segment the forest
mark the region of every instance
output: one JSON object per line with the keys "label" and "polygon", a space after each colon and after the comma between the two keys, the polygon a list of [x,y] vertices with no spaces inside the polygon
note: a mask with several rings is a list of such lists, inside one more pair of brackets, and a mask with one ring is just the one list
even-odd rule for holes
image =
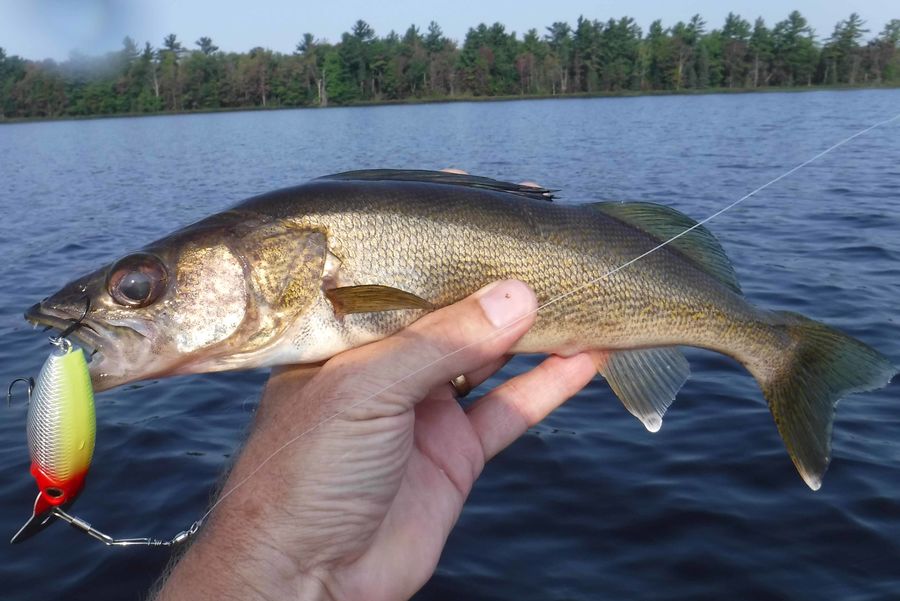
{"label": "forest", "polygon": [[425,31],[411,25],[402,35],[392,31],[380,38],[366,22],[359,20],[336,43],[318,39],[312,33],[299,34],[295,50],[288,55],[258,46],[243,53],[221,51],[209,36],[189,44],[170,33],[159,46],[125,37],[121,49],[96,57],[73,52],[65,62],[31,60],[0,51],[0,120],[258,108],[330,106],[366,103],[512,97],[767,89],[818,86],[900,85],[900,19],[892,19],[881,32],[872,33],[857,12],[836,24],[831,35],[820,40],[801,13],[795,11],[770,27],[759,17],[752,23],[730,12],[721,28],[710,27],[699,14],[666,28],[658,19],[644,32],[631,17],[596,21],[580,17],[574,25],[556,21],[542,32],[532,29],[520,36],[498,23],[470,28],[461,44],[445,36],[438,24],[432,21]]}

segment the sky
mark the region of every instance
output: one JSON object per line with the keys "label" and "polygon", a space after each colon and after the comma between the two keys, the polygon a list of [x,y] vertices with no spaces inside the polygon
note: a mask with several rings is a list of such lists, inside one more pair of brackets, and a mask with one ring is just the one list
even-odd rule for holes
{"label": "sky", "polygon": [[333,42],[358,19],[366,20],[380,37],[393,29],[402,34],[413,23],[424,32],[432,19],[438,23],[446,35],[461,42],[470,26],[498,21],[520,34],[533,27],[542,33],[553,21],[575,22],[579,15],[602,20],[630,15],[645,32],[651,22],[659,17],[667,27],[698,13],[706,20],[708,29],[719,28],[730,10],[750,21],[761,15],[770,27],[794,9],[801,11],[821,39],[829,36],[837,23],[855,10],[866,21],[870,38],[879,33],[891,18],[900,18],[900,3],[895,0],[858,0],[851,5],[842,0],[796,0],[790,4],[779,0],[692,0],[684,2],[637,0],[618,2],[603,0],[446,0],[442,2],[423,0],[391,0],[384,2],[353,0],[21,0],[0,0],[0,45],[10,54],[36,60],[47,58],[65,60],[73,50],[94,55],[121,48],[121,40],[128,34],[141,45],[147,40],[157,48],[168,33],[175,33],[184,46],[192,48],[199,37],[208,35],[221,50],[243,52],[259,45],[280,52],[292,52],[305,31]]}

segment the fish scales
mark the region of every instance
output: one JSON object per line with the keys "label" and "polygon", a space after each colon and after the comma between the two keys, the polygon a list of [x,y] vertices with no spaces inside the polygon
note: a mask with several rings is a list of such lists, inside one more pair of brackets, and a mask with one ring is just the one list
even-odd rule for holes
{"label": "fish scales", "polygon": [[[328,232],[329,249],[339,256],[349,281],[379,283],[412,292],[441,306],[453,303],[497,279],[517,278],[533,287],[541,305],[562,295],[569,295],[539,311],[535,325],[519,345],[520,352],[547,352],[593,348],[624,348],[679,344],[706,346],[721,343],[723,332],[737,321],[754,325],[765,316],[671,248],[663,248],[623,270],[604,278],[605,274],[659,244],[656,239],[589,206],[540,202],[478,189],[464,193],[442,186],[392,182],[365,185],[326,181],[246,202],[236,210],[276,219],[292,219],[299,228],[320,228]],[[382,336],[405,325],[414,315],[403,315],[387,321],[380,314],[359,317],[383,325]]]}

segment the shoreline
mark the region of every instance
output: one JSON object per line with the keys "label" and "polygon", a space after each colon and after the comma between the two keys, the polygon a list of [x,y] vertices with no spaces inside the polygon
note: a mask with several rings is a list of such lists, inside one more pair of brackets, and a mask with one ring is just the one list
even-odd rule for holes
{"label": "shoreline", "polygon": [[89,115],[67,115],[51,117],[32,117],[0,118],[0,125],[43,122],[73,121],[107,119],[244,112],[295,110],[317,110],[341,108],[459,103],[466,102],[499,102],[555,99],[559,100],[595,98],[632,98],[650,96],[672,96],[773,93],[803,93],[821,91],[843,91],[900,89],[900,84],[877,84],[855,85],[834,85],[791,86],[756,88],[720,88],[665,90],[624,90],[612,92],[584,92],[564,94],[531,94],[488,96],[458,96],[359,101],[346,104],[324,106],[265,106],[221,107],[173,111],[95,114]]}

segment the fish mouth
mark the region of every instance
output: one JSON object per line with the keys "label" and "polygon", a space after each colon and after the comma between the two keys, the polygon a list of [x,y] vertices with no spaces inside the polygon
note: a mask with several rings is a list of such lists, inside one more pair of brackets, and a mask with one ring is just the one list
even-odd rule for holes
{"label": "fish mouth", "polygon": [[[30,307],[24,314],[25,319],[36,326],[45,326],[61,332],[71,330],[66,337],[84,349],[93,386],[96,393],[140,379],[144,379],[156,369],[149,342],[146,335],[127,325],[110,324],[105,320],[101,322],[84,318],[80,310],[77,316],[65,309],[48,306],[47,300]],[[78,327],[72,328],[74,323],[78,323]]]}
{"label": "fish mouth", "polygon": [[66,337],[75,339],[87,351],[89,362],[96,354],[102,354],[105,341],[105,337],[97,327],[83,320],[79,322],[78,318],[70,316],[62,312],[44,307],[40,302],[31,307],[25,312],[24,317],[28,322],[36,326],[42,326],[62,332],[78,321],[78,326]]}

